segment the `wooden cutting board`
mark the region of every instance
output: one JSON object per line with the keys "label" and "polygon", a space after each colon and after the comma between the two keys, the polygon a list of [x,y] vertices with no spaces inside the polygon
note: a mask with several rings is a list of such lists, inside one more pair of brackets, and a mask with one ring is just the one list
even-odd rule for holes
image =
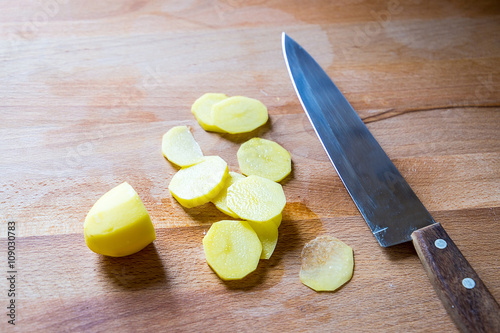
{"label": "wooden cutting board", "polygon": [[[500,299],[500,27],[498,1],[327,1],[186,1],[182,2],[122,0],[100,2],[51,0],[39,2],[23,1],[4,3],[0,16],[0,97],[0,248],[2,252],[1,276],[8,276],[8,221],[15,222],[15,297],[7,296],[11,281],[0,279],[0,331],[48,332],[141,331],[316,331],[451,332],[456,330],[432,288],[411,244],[381,248],[364,222],[326,156],[296,98],[281,55],[280,35],[283,30],[309,50],[342,90],[435,219],[441,222],[496,298]],[[207,267],[201,241],[212,223],[227,217],[210,205],[184,210],[169,194],[167,186],[176,169],[161,155],[161,136],[174,125],[188,125],[206,155],[219,155],[237,172],[236,152],[240,144],[255,135],[276,141],[292,153],[293,173],[282,182],[287,198],[277,247],[271,259],[261,261],[257,270],[242,281],[223,282]],[[89,251],[83,240],[83,219],[94,202],[104,193],[125,180],[137,190],[149,212],[157,232],[157,241],[137,254],[122,258],[107,258]],[[207,91],[257,98],[268,106],[271,121],[252,133],[235,136],[204,132],[189,111],[192,102]],[[351,246],[356,256],[353,280],[334,293],[317,293],[301,284],[298,277],[301,251],[306,242],[322,234],[334,235]],[[7,323],[10,300],[15,299],[15,327]]]}

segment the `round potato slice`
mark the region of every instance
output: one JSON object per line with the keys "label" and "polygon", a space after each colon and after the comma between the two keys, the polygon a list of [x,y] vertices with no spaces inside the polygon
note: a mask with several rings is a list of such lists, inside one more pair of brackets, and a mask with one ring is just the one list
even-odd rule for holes
{"label": "round potato slice", "polygon": [[200,147],[192,135],[187,126],[175,126],[162,136],[162,153],[169,161],[180,167],[187,167],[202,161],[203,158],[203,154]]}
{"label": "round potato slice", "polygon": [[351,279],[353,274],[354,261],[352,248],[336,238],[328,235],[324,235],[316,238],[305,245],[302,252],[302,264],[300,272],[300,279],[302,283],[316,291],[331,291],[335,290],[343,285]]}
{"label": "round potato slice", "polygon": [[92,251],[103,255],[115,257],[126,256],[138,252],[156,239],[155,231],[149,215],[144,205],[135,190],[129,184],[125,182],[113,188],[98,199],[90,210],[85,219],[84,226],[84,235],[86,244]]}
{"label": "round potato slice", "polygon": [[282,214],[280,213],[279,215],[270,220],[271,221],[275,223],[278,229],[281,224],[282,220]]}
{"label": "round potato slice", "polygon": [[266,106],[258,100],[242,96],[234,96],[223,100],[213,105],[211,113],[214,125],[226,132],[233,134],[249,132],[261,126],[267,122],[268,118],[268,112]]}
{"label": "round potato slice", "polygon": [[240,218],[227,207],[227,190],[229,186],[242,179],[246,177],[245,176],[235,172],[229,172],[229,176],[226,182],[224,187],[215,198],[211,200],[217,208],[224,213],[234,218]]}
{"label": "round potato slice", "polygon": [[262,253],[259,259],[269,259],[274,251],[277,244],[278,238],[278,227],[274,221],[271,220],[266,222],[256,222],[248,221],[251,227],[253,228],[262,244]]}
{"label": "round potato slice", "polygon": [[286,199],[281,185],[268,179],[258,176],[252,175],[240,180],[229,187],[227,193],[227,207],[242,219],[259,222],[264,222],[275,218],[280,215],[286,203]]}
{"label": "round potato slice", "polygon": [[257,175],[278,182],[285,178],[291,171],[291,156],[289,152],[276,142],[256,137],[249,140],[241,145],[237,153],[237,158],[241,172],[246,175]]}
{"label": "round potato slice", "polygon": [[242,279],[257,268],[262,251],[262,244],[253,228],[246,221],[239,221],[223,220],[213,224],[203,239],[203,246],[207,262],[222,280],[231,280]]}
{"label": "round potato slice", "polygon": [[229,174],[227,164],[223,159],[218,156],[207,156],[199,163],[189,167],[180,169],[172,178],[169,185],[169,190],[175,199],[183,206],[189,208],[201,205],[206,203],[213,199],[223,188],[226,180]]}
{"label": "round potato slice", "polygon": [[228,96],[224,94],[220,93],[206,93],[196,100],[193,104],[191,110],[201,127],[207,131],[218,132],[225,132],[214,125],[211,112],[213,105],[223,100],[228,98]]}

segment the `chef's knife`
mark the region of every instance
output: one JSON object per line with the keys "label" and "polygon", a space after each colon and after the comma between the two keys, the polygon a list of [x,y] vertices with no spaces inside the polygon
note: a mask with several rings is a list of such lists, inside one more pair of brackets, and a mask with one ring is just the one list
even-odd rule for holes
{"label": "chef's knife", "polygon": [[495,299],[439,223],[434,220],[349,103],[318,63],[297,43],[283,32],[282,45],[285,60],[294,88],[303,107],[329,158],[356,205],[381,246],[386,247],[412,240],[421,261],[429,277],[445,307],[459,328],[465,332],[500,332],[500,308]]}

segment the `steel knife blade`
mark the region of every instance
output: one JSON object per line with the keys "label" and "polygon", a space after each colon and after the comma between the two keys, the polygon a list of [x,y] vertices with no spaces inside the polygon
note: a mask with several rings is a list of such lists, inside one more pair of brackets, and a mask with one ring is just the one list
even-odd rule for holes
{"label": "steel knife blade", "polygon": [[298,98],[330,160],[357,207],[381,246],[386,247],[412,240],[418,255],[441,300],[458,327],[464,332],[500,332],[500,307],[487,288],[439,223],[435,221],[347,100],[326,73],[307,51],[285,33],[282,33],[282,47],[286,65]]}

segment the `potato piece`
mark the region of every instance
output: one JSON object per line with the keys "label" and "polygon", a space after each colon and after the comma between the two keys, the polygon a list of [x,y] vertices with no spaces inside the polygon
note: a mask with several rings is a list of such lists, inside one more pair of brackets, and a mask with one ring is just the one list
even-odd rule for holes
{"label": "potato piece", "polygon": [[237,158],[241,172],[246,175],[257,175],[278,182],[285,178],[291,171],[291,156],[289,152],[276,142],[256,137],[249,140],[241,145],[237,153]]}
{"label": "potato piece", "polygon": [[236,172],[229,172],[229,176],[226,182],[224,187],[215,198],[211,200],[218,209],[224,213],[234,218],[240,218],[227,207],[227,190],[229,186],[242,179],[246,177]]}
{"label": "potato piece", "polygon": [[225,132],[214,125],[211,112],[212,106],[217,103],[223,100],[228,98],[228,96],[224,94],[220,93],[206,93],[196,100],[192,106],[191,110],[201,127],[207,131],[218,132]]}
{"label": "potato piece", "polygon": [[280,213],[279,215],[275,217],[270,220],[271,221],[276,224],[276,225],[279,229],[280,224],[281,226],[282,218],[282,214]]}
{"label": "potato piece", "polygon": [[199,163],[189,167],[180,169],[172,178],[169,185],[169,190],[175,199],[183,206],[189,208],[201,205],[206,203],[213,199],[224,187],[227,178],[229,174],[227,164],[223,159],[218,156],[207,156]]}
{"label": "potato piece", "polygon": [[253,228],[245,221],[239,221],[223,220],[213,224],[203,239],[203,246],[207,262],[222,280],[234,280],[243,278],[256,269],[262,252],[262,244]]}
{"label": "potato piece", "polygon": [[343,285],[351,279],[353,274],[354,261],[352,248],[336,238],[328,235],[324,235],[316,238],[305,245],[302,252],[302,264],[300,272],[300,279],[302,283],[316,291],[331,291],[335,290]]}
{"label": "potato piece", "polygon": [[242,96],[234,96],[223,100],[213,105],[211,113],[214,125],[226,132],[233,134],[249,132],[261,126],[267,122],[268,118],[268,112],[266,106],[258,100]]}
{"label": "potato piece", "polygon": [[229,187],[227,191],[227,207],[242,219],[259,222],[264,222],[277,217],[282,211],[286,203],[286,199],[281,185],[266,178],[252,175],[237,182]]}
{"label": "potato piece", "polygon": [[169,161],[180,167],[187,167],[197,163],[201,162],[203,158],[203,154],[200,147],[192,135],[187,126],[177,126],[170,129],[168,132],[163,135],[162,142],[162,153]]}
{"label": "potato piece", "polygon": [[278,227],[274,221],[271,220],[266,222],[256,222],[248,221],[251,227],[253,228],[262,244],[262,253],[259,259],[269,259],[274,251],[278,240]]}
{"label": "potato piece", "polygon": [[90,250],[103,255],[115,257],[126,256],[138,252],[156,239],[155,231],[147,211],[136,191],[128,183],[124,182],[109,191],[99,198],[87,214],[84,224],[84,233],[85,241]]}

